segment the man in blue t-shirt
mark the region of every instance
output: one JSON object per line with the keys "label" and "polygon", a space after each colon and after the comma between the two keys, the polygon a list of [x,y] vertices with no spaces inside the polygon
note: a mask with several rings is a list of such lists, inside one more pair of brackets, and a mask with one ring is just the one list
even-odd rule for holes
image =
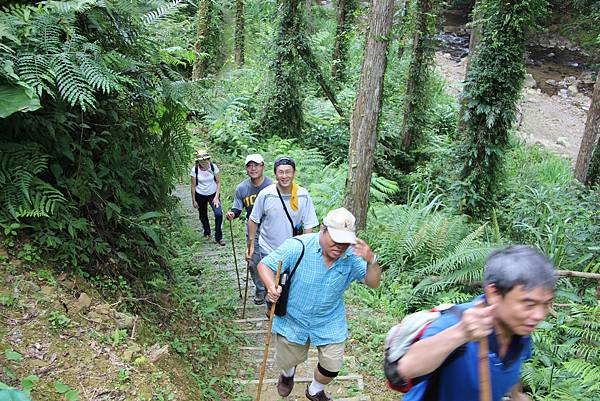
{"label": "man in blue t-shirt", "polygon": [[445,313],[428,327],[419,341],[413,344],[405,355],[397,361],[398,382],[411,378],[416,383],[404,397],[402,401],[478,401],[480,397],[479,362],[479,340],[488,336],[489,348],[488,352],[491,392],[491,401],[499,401],[507,394],[514,401],[530,400],[522,391],[519,378],[522,365],[531,355],[531,334],[540,322],[544,320],[553,301],[556,276],[554,267],[547,257],[534,248],[526,246],[513,246],[492,253],[486,261],[484,277],[484,293],[472,302],[455,306],[454,313]]}
{"label": "man in blue t-shirt", "polygon": [[[237,185],[234,197],[234,203],[231,209],[226,213],[225,217],[230,221],[240,216],[244,208],[246,211],[246,229],[247,247],[249,243],[248,232],[248,220],[251,214],[256,198],[260,191],[272,184],[272,180],[268,177],[264,175],[264,158],[259,154],[251,154],[246,157],[245,164],[248,178]],[[257,246],[255,250],[248,262],[252,279],[255,285],[255,292],[254,303],[258,305],[263,304],[266,292],[264,286],[257,273],[257,265],[260,259],[260,257]],[[260,228],[258,228],[254,239],[257,243],[260,233]]]}

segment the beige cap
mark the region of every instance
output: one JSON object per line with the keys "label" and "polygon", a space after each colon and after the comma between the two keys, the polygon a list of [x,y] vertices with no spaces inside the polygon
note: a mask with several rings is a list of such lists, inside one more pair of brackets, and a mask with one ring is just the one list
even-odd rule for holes
{"label": "beige cap", "polygon": [[323,221],[323,223],[326,227],[333,241],[337,243],[347,243],[354,244],[356,243],[355,226],[355,217],[346,209],[342,207],[331,211],[327,214]]}

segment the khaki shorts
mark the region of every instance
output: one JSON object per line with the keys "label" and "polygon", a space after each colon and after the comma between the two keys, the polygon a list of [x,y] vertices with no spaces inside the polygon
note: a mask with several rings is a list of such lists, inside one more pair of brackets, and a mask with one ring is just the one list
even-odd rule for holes
{"label": "khaki shorts", "polygon": [[[301,345],[289,342],[284,336],[276,334],[276,349],[275,362],[279,368],[286,370],[298,365],[307,360],[309,344]],[[325,369],[331,372],[339,372],[341,369],[344,355],[345,343],[339,343],[317,346],[319,364]]]}

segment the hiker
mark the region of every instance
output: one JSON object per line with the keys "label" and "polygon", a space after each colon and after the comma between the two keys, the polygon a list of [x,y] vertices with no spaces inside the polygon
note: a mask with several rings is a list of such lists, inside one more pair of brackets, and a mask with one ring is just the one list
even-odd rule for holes
{"label": "hiker", "polygon": [[267,290],[267,300],[277,302],[283,289],[275,284],[274,273],[277,269],[278,261],[283,260],[281,273],[290,276],[286,315],[282,317],[274,316],[272,330],[276,335],[276,349],[275,362],[281,370],[277,386],[278,394],[285,398],[292,391],[296,366],[306,360],[309,346],[316,346],[318,350],[318,361],[311,384],[305,389],[305,395],[309,400],[318,401],[333,400],[325,393],[325,388],[338,374],[342,366],[345,340],[348,336],[345,305],[343,299],[344,292],[355,279],[373,288],[379,287],[381,271],[375,255],[369,246],[355,236],[355,218],[347,209],[339,208],[329,212],[324,219],[319,232],[286,240],[281,246],[259,263],[258,270]]}
{"label": "hiker", "polygon": [[[259,154],[251,154],[246,157],[245,164],[248,178],[237,185],[234,197],[234,203],[231,209],[226,213],[225,217],[230,221],[240,216],[244,208],[246,211],[246,234],[247,246],[249,246],[248,227],[248,220],[252,211],[258,192],[272,184],[272,180],[268,177],[264,176],[264,158]],[[260,305],[264,303],[264,299],[266,292],[263,284],[259,277],[256,269],[259,259],[258,247],[256,247],[249,261],[249,266],[252,279],[255,285],[255,292],[254,303]],[[259,227],[253,239],[255,244],[258,242],[260,227]]]}
{"label": "hiker", "polygon": [[256,247],[254,239],[260,223],[260,232],[258,244],[259,260],[271,253],[287,239],[297,235],[311,233],[313,228],[319,224],[310,195],[307,190],[294,182],[296,167],[295,161],[291,157],[284,156],[276,159],[274,163],[274,172],[277,182],[263,189],[256,198],[248,223],[248,234],[249,242],[245,258],[250,261]]}
{"label": "hiker", "polygon": [[519,378],[522,365],[531,355],[532,347],[531,334],[547,315],[553,301],[556,278],[554,267],[547,257],[533,247],[519,245],[493,252],[486,260],[484,276],[484,294],[465,304],[456,305],[431,323],[420,338],[397,363],[396,371],[400,382],[409,383],[412,377],[413,386],[404,397],[402,401],[479,401],[480,386],[478,369],[479,357],[479,340],[487,336],[489,345],[488,354],[492,401],[499,401],[509,393],[512,401],[525,401],[529,399],[522,391]]}
{"label": "hiker", "polygon": [[192,200],[193,207],[199,211],[199,218],[202,224],[205,238],[210,238],[211,230],[207,212],[207,204],[213,210],[215,222],[215,242],[224,247],[225,242],[222,238],[222,226],[223,214],[219,197],[221,188],[220,173],[218,166],[210,161],[210,156],[206,150],[201,149],[196,151],[195,159],[195,164],[190,171]]}

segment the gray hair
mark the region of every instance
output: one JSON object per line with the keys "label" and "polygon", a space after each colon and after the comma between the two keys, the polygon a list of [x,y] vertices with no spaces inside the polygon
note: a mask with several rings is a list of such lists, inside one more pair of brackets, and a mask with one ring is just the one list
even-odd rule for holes
{"label": "gray hair", "polygon": [[484,281],[484,287],[493,283],[502,295],[506,294],[516,286],[523,285],[525,290],[530,290],[539,287],[554,290],[556,281],[556,275],[555,268],[551,261],[541,252],[537,249],[529,246],[521,245],[516,245],[492,252],[488,257],[485,264]]}

